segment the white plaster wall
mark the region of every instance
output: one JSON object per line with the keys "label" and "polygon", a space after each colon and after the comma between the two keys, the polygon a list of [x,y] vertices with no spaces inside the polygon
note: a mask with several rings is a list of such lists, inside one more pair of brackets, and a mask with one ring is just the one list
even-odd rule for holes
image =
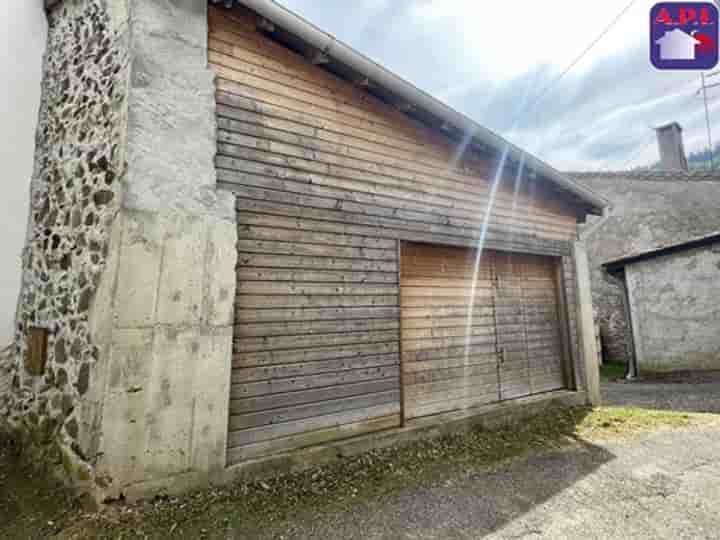
{"label": "white plaster wall", "polygon": [[2,0],[0,4],[0,243],[2,250],[0,261],[0,351],[11,343],[21,275],[20,255],[23,247],[28,216],[29,184],[33,169],[34,141],[40,98],[41,85],[42,57],[46,40],[46,19],[43,7],[43,0],[22,0],[18,1]]}

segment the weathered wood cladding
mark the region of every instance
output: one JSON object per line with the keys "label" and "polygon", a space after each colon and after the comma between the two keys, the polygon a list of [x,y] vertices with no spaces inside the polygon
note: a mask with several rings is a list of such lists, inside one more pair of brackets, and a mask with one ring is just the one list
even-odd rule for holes
{"label": "weathered wood cladding", "polygon": [[[311,218],[359,227],[358,233],[472,246],[476,242],[489,200],[492,174],[489,163],[457,158],[457,149],[440,135],[410,121],[407,117],[252,30],[252,21],[220,11],[211,10],[210,59],[218,75],[218,180],[225,185],[241,185],[248,200],[240,209],[250,211],[254,201],[265,203],[254,209],[258,213],[297,218],[300,204]],[[487,235],[488,246],[541,253],[568,253],[567,241],[575,235],[575,212],[523,178],[515,195],[515,178],[504,178],[495,201]]]}
{"label": "weathered wood cladding", "polygon": [[[218,184],[237,193],[239,256],[229,444],[229,463],[400,424],[400,326],[399,241],[413,241],[458,246],[476,246],[488,207],[493,209],[483,233],[487,247],[506,251],[558,256],[567,255],[576,232],[576,211],[534,181],[502,177],[495,199],[491,201],[492,164],[470,155],[458,156],[457,148],[443,135],[418,124],[399,111],[329,73],[255,30],[256,19],[242,12],[210,8],[209,60],[217,75],[218,154],[216,160]],[[459,320],[467,311],[434,305],[432,298],[420,298],[413,310],[432,306]],[[443,339],[449,345],[465,341],[448,330]]]}
{"label": "weathered wood cladding", "polygon": [[403,243],[401,266],[401,316],[403,408],[406,419],[452,411],[559,389],[566,387],[556,292],[556,273],[560,259],[484,250],[475,272],[477,251],[464,248],[439,247],[425,244]]}

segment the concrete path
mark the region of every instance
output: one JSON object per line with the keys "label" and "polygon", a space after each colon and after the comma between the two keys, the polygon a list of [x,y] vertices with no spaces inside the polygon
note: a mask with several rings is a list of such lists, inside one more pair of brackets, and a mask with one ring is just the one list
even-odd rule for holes
{"label": "concrete path", "polygon": [[692,412],[705,412],[720,413],[720,372],[709,372],[679,373],[658,378],[641,380],[634,382],[622,382],[604,383],[602,387],[603,405],[630,406],[652,409],[672,410]]}
{"label": "concrete path", "polygon": [[604,539],[613,538],[654,539],[720,539],[720,427],[660,432],[633,442],[596,445],[538,456],[512,463],[499,470],[452,480],[431,488],[410,491],[383,501],[311,523],[299,524],[275,538],[296,539],[388,540],[515,539]]}

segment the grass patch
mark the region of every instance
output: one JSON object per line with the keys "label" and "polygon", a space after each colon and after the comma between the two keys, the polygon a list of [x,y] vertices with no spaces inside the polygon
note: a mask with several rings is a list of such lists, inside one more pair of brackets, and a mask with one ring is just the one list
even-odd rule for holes
{"label": "grass patch", "polygon": [[681,428],[715,422],[720,419],[717,415],[700,413],[692,413],[677,411],[655,410],[621,407],[601,407],[594,410],[579,424],[577,432],[580,438],[590,441],[633,436],[661,429]]}
{"label": "grass patch", "polygon": [[[296,520],[310,519],[325,513],[343,511],[363,502],[375,501],[403,490],[431,484],[455,474],[486,470],[529,453],[567,447],[581,441],[626,436],[665,427],[681,427],[708,422],[717,417],[699,414],[619,408],[552,410],[512,428],[490,431],[479,429],[430,441],[421,441],[401,447],[378,450],[299,473],[260,482],[238,484],[226,489],[202,491],[185,497],[157,499],[139,506],[115,509],[99,516],[84,515],[71,507],[59,525],[53,520],[53,525],[63,530],[56,538],[65,540],[98,538],[117,539],[205,538],[209,539],[252,538],[260,531],[268,534]],[[25,519],[21,528],[14,527],[12,519],[8,525],[0,525],[0,537],[5,539],[47,537],[30,534]],[[38,532],[47,530],[46,515],[37,512]],[[14,486],[2,485],[0,489],[0,498]],[[33,507],[27,500],[25,509]]]}
{"label": "grass patch", "polygon": [[611,382],[620,379],[624,379],[626,372],[627,367],[625,364],[613,363],[604,363],[600,368],[600,378],[602,382]]}

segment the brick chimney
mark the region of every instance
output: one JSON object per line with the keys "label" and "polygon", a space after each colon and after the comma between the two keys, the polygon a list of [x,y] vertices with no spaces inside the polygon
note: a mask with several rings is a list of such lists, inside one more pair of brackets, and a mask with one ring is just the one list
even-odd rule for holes
{"label": "brick chimney", "polygon": [[656,128],[657,137],[660,156],[660,166],[662,170],[677,170],[688,171],[688,165],[684,149],[681,126],[677,122],[673,122]]}

